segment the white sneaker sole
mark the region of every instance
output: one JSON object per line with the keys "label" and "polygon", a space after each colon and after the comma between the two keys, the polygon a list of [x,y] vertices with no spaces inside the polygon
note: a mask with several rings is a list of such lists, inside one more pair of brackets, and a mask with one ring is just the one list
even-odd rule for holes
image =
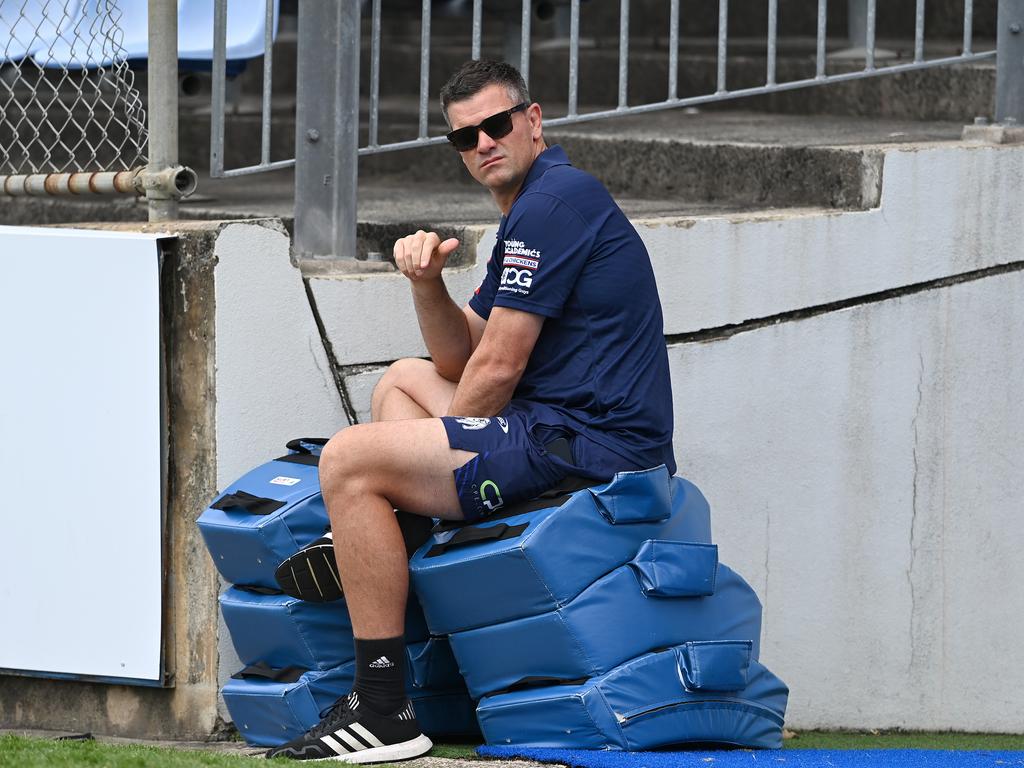
{"label": "white sneaker sole", "polygon": [[422,734],[414,739],[396,744],[367,749],[323,759],[316,761],[320,762],[328,760],[350,763],[364,764],[399,761],[412,759],[426,755],[434,745],[426,735]]}

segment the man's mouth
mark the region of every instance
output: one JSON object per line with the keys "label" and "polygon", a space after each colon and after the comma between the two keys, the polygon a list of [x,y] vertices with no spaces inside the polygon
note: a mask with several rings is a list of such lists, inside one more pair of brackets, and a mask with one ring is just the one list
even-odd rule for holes
{"label": "man's mouth", "polygon": [[480,165],[480,169],[483,169],[502,159],[501,157],[495,157],[487,160]]}

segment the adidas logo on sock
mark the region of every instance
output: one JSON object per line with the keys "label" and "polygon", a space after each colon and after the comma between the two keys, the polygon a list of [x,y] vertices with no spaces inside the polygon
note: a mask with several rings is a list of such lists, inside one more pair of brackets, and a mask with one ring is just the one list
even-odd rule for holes
{"label": "adidas logo on sock", "polygon": [[370,663],[369,666],[371,668],[391,668],[395,665],[385,656],[381,656],[376,660]]}

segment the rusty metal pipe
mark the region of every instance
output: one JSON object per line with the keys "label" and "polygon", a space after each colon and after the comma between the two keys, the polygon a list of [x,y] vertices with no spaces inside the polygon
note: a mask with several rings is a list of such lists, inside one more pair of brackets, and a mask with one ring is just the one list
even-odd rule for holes
{"label": "rusty metal pipe", "polygon": [[166,199],[178,199],[190,195],[196,188],[198,178],[192,169],[179,166],[151,174],[143,167],[117,172],[87,172],[40,174],[0,175],[0,193],[11,196],[43,196],[128,194],[145,195],[149,189],[166,196]]}

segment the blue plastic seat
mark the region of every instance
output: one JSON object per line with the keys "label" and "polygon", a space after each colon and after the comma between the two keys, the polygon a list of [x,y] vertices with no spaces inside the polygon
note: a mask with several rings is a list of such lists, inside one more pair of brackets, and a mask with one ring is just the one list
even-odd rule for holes
{"label": "blue plastic seat", "polygon": [[[115,59],[144,60],[148,59],[148,0],[121,0],[119,7],[122,14],[115,20],[122,34],[119,40],[89,39],[88,34],[98,18],[104,14],[105,0],[86,0],[79,5],[74,23],[67,27],[68,31],[81,30],[79,40],[67,33],[53,41],[51,45],[36,51],[36,58],[45,66],[89,69],[111,66]],[[178,61],[210,63],[213,57],[214,0],[178,0]],[[230,0],[228,5],[226,47],[226,60],[238,62],[261,56],[264,52],[265,13],[263,3],[239,0]],[[279,0],[273,0],[273,21],[272,38],[276,37],[279,14]]]}
{"label": "blue plastic seat", "polygon": [[[688,743],[714,743],[753,748],[779,749],[782,745],[782,728],[789,692],[785,684],[752,658],[750,642],[689,642],[630,660],[610,672],[577,684],[524,689],[482,698],[476,713],[487,744],[576,749],[604,749],[638,751]],[[757,756],[751,754],[751,765],[759,764]]]}

